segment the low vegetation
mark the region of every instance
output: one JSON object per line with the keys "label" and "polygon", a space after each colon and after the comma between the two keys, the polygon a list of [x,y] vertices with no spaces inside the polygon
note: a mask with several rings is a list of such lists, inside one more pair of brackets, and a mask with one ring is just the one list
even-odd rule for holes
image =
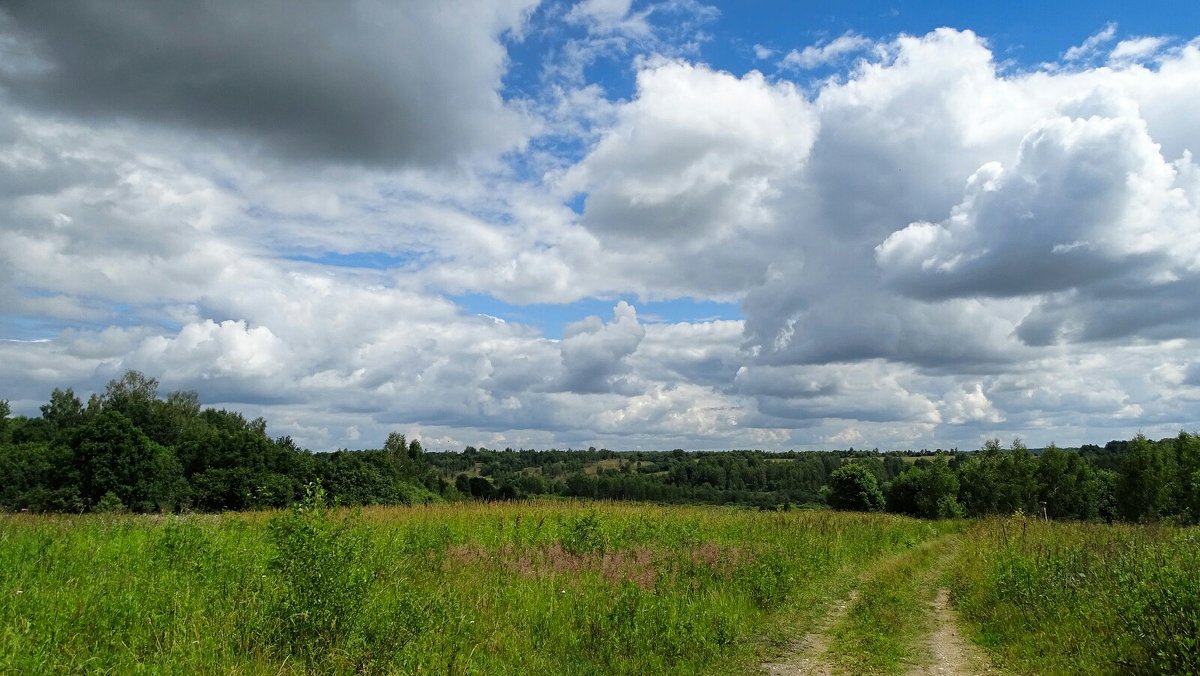
{"label": "low vegetation", "polygon": [[810,512],[770,513],[719,508],[657,507],[610,503],[547,502],[328,510],[315,488],[306,501],[286,512],[211,516],[11,516],[0,519],[0,625],[4,626],[0,673],[172,671],[190,673],[417,673],[685,673],[749,669],[761,656],[778,650],[872,561],[911,549],[946,531],[947,525],[891,516]]}
{"label": "low vegetation", "polygon": [[992,652],[1003,665],[1018,673],[1112,673],[1175,674],[1200,673],[1200,528],[1050,523],[1021,516],[980,521],[967,531],[951,582],[956,606],[973,627],[978,641]]}
{"label": "low vegetation", "polygon": [[0,400],[0,511],[0,589],[0,673],[676,673],[753,671],[761,661],[793,664],[797,637],[827,626],[821,660],[854,673],[898,673],[929,658],[919,640],[930,628],[930,607],[947,608],[947,599],[995,665],[1019,673],[1200,673],[1200,527],[1200,450],[1200,437],[1186,432],[1157,442],[1143,437],[1074,449],[1028,449],[1016,439],[1007,450],[994,439],[978,452],[925,454],[846,450],[819,453],[550,451],[466,449],[461,453],[430,453],[394,432],[379,450],[312,453],[266,434],[266,422],[200,406],[194,392],[157,393],[157,381],[131,371],[83,404],[71,390],[54,390],[40,417],[13,416]]}

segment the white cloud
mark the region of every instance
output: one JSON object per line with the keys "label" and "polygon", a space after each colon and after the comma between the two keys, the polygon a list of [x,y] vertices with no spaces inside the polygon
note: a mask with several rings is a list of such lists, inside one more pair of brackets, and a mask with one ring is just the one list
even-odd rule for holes
{"label": "white cloud", "polygon": [[792,68],[804,70],[812,69],[838,62],[847,55],[864,51],[874,43],[864,36],[848,32],[830,41],[808,46],[801,50],[791,50],[779,63],[780,68]]}
{"label": "white cloud", "polygon": [[618,378],[629,371],[626,359],[636,351],[645,334],[645,329],[638,321],[635,309],[623,300],[614,307],[614,321],[606,325],[597,317],[593,316],[566,326],[563,338],[559,343],[562,354],[564,372],[559,387],[564,391],[587,393],[609,392],[620,385]]}
{"label": "white cloud", "polygon": [[178,382],[222,377],[233,378],[268,378],[279,374],[288,358],[285,346],[266,326],[248,327],[244,321],[227,320],[218,324],[210,319],[203,322],[185,325],[174,337],[156,336],[145,338],[125,360],[130,367],[161,374],[163,378]]}
{"label": "white cloud", "polygon": [[1005,420],[1005,416],[996,409],[983,391],[981,383],[976,382],[972,388],[966,387],[957,388],[947,393],[942,402],[942,416],[946,423],[953,425],[959,425],[978,422],[999,423]]}
{"label": "white cloud", "polygon": [[1149,59],[1157,54],[1168,41],[1161,37],[1140,37],[1120,41],[1114,48],[1109,56],[1110,62],[1119,63],[1141,62]]}
{"label": "white cloud", "polygon": [[[586,193],[583,224],[617,254],[619,267],[637,269],[648,289],[678,287],[680,275],[701,286],[704,294],[728,293],[762,277],[761,254],[752,248],[759,237],[779,224],[773,205],[802,166],[818,130],[810,107],[796,88],[787,83],[771,84],[756,71],[740,77],[677,61],[658,60],[647,63],[638,75],[638,96],[618,110],[618,120],[583,161],[564,176],[561,189]],[[664,258],[644,245],[670,246],[678,255]]]}
{"label": "white cloud", "polygon": [[647,20],[648,12],[645,11],[631,15],[631,0],[583,0],[569,11],[566,16],[566,20],[589,24],[590,29],[599,33],[620,34],[644,38],[652,36],[652,29]]}
{"label": "white cloud", "polygon": [[1090,36],[1081,44],[1070,48],[1064,53],[1063,60],[1070,62],[1077,61],[1085,59],[1096,54],[1101,46],[1112,41],[1115,37],[1117,25],[1110,22],[1103,27],[1099,32]]}
{"label": "white cloud", "polygon": [[[206,403],[234,406],[315,448],[379,444],[390,429],[408,430],[438,445],[670,447],[973,446],[991,435],[1071,444],[1200,425],[1200,219],[1200,170],[1192,158],[1199,132],[1200,46],[1117,46],[1131,56],[1094,68],[1082,65],[1116,34],[1106,29],[1068,56],[1071,68],[997,69],[987,42],[969,32],[946,29],[870,45],[854,33],[813,48],[813,60],[846,56],[838,39],[867,56],[837,78],[802,86],[756,73],[729,73],[681,56],[632,56],[664,41],[659,7],[593,1],[574,10],[590,40],[626,40],[613,54],[636,72],[636,90],[628,100],[615,100],[596,83],[546,78],[558,90],[527,109],[512,101],[452,115],[447,128],[500,116],[499,139],[430,140],[456,169],[318,161],[287,167],[283,145],[234,147],[193,119],[119,121],[10,97],[0,103],[0,301],[7,333],[0,336],[0,394],[30,412],[57,385],[93,392],[126,368],[140,368],[172,388],[196,387]],[[576,321],[557,340],[505,313],[503,323],[455,304],[451,295],[470,291],[514,303],[566,303],[587,297],[739,301],[744,321],[645,323],[631,302],[614,302],[613,316]],[[470,29],[471,73],[430,85],[444,100],[494,101],[505,61],[498,32],[526,21],[515,2]],[[640,47],[629,33],[603,33],[595,21],[624,22],[646,13],[655,36]],[[544,133],[527,152],[499,161],[482,158],[526,133]],[[511,115],[545,117],[512,137]],[[585,197],[581,215],[566,205],[577,194]]]}

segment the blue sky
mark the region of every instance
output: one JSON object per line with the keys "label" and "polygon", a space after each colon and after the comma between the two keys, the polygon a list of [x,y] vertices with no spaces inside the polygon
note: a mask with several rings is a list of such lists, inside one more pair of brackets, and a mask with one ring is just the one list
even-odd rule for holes
{"label": "blue sky", "polygon": [[130,367],[162,380],[164,390],[195,389],[203,402],[267,417],[272,429],[314,449],[373,447],[395,429],[437,448],[488,446],[675,448],[977,447],[990,437],[1069,445],[1200,427],[1200,212],[1200,106],[1200,5],[1193,3],[702,2],[698,0],[451,0],[438,4],[300,1],[283,22],[272,3],[248,0],[236,15],[211,5],[70,0],[52,12],[43,3],[15,3],[0,12],[0,396],[29,415],[60,385],[87,394]]}

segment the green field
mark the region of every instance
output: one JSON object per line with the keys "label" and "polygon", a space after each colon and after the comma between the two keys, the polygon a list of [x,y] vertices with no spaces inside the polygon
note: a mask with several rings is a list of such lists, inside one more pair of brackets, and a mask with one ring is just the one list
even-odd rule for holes
{"label": "green field", "polygon": [[[1064,641],[1063,632],[1116,631],[1122,638],[1094,656],[1096,673],[1158,663],[1147,652],[1157,645],[1128,624],[1126,601],[1169,622],[1196,621],[1196,530],[1039,525],[1020,522],[930,522],[895,516],[809,511],[765,512],[713,507],[672,507],[594,502],[465,503],[328,511],[313,502],[292,511],[158,517],[118,515],[0,517],[0,673],[449,673],[453,674],[758,673],[764,662],[793,662],[807,649],[803,636],[825,632],[824,660],[847,673],[898,673],[928,661],[921,637],[929,631],[928,603],[942,585],[952,587],[967,633],[979,637],[995,665],[1019,672],[1052,672],[1095,646]],[[1079,621],[1036,624],[1032,642],[1012,629],[1050,613],[1080,615]],[[1063,575],[1091,576],[1064,592]],[[1123,597],[1110,591],[1117,583],[1138,586]],[[1098,594],[1090,604],[1070,594]]]}

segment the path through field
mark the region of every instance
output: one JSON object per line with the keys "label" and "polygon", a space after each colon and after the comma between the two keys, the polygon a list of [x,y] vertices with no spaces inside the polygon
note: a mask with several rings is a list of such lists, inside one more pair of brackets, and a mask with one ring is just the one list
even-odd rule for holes
{"label": "path through field", "polygon": [[948,589],[940,588],[935,599],[930,605],[934,628],[926,639],[925,651],[928,661],[907,671],[910,676],[925,674],[940,674],[950,676],[963,676],[996,673],[988,664],[981,652],[962,635],[958,628],[954,611],[950,605],[950,593]]}
{"label": "path through field", "polygon": [[[867,673],[892,674],[941,674],[955,676],[997,673],[980,651],[959,630],[948,590],[939,586],[941,575],[952,559],[958,543],[957,536],[951,535],[877,562],[859,576],[854,587],[846,597],[834,603],[821,621],[795,645],[791,653],[779,660],[761,665],[765,673],[780,676],[830,676]],[[892,660],[872,653],[877,650],[892,655]]]}
{"label": "path through field", "polygon": [[816,628],[804,636],[796,646],[794,652],[786,661],[762,664],[763,668],[770,674],[781,676],[789,676],[800,674],[811,676],[831,676],[836,673],[826,659],[832,630],[841,623],[849,609],[858,599],[858,589],[852,589],[846,598],[835,603],[829,612]]}

